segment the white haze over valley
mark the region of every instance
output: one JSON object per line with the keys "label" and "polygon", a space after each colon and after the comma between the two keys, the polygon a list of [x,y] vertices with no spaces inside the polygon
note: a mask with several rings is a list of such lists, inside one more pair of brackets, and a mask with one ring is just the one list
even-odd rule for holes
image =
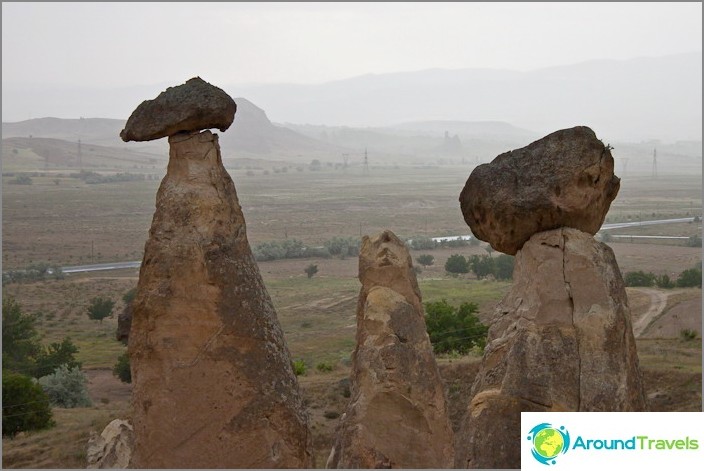
{"label": "white haze over valley", "polygon": [[197,75],[237,97],[244,97],[265,111],[272,122],[335,126],[394,126],[411,122],[448,121],[501,121],[538,135],[577,125],[588,125],[607,140],[701,141],[702,81],[701,77],[702,3],[136,3],[2,3],[2,110],[4,123],[44,117],[126,119],[139,102]]}

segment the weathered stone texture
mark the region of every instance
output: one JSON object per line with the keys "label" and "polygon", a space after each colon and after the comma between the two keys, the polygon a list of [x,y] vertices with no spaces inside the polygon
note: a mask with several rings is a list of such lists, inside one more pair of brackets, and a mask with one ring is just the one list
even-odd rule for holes
{"label": "weathered stone texture", "polygon": [[308,421],[281,328],[248,243],[244,218],[238,201],[234,184],[222,165],[217,136],[206,131],[194,134],[180,134],[170,137],[170,159],[167,173],[158,191],[155,212],[141,267],[129,341],[133,386],[133,420],[136,439],[134,465],[143,468],[313,468]]}
{"label": "weathered stone texture", "polygon": [[520,411],[643,411],[647,409],[624,284],[612,250],[606,245],[595,241],[589,234],[568,227],[535,234],[516,255],[513,286],[496,308],[480,370],[472,389],[472,398],[456,443],[456,468],[520,468]]}
{"label": "weathered stone texture", "polygon": [[357,346],[353,355],[350,403],[338,426],[334,445],[327,463],[327,468],[452,468],[453,458],[453,435],[448,415],[443,386],[426,329],[420,294],[409,253],[400,240],[391,231],[385,231],[375,237],[363,239],[360,257],[359,277],[362,284],[357,311]]}
{"label": "weathered stone texture", "polygon": [[614,175],[614,161],[609,148],[602,143],[591,129],[582,126],[555,132],[525,147],[499,155],[491,163],[478,166],[472,171],[459,198],[464,218],[476,237],[491,244],[495,250],[514,255],[533,234],[562,227],[572,227],[593,235],[599,230],[620,186],[620,179]]}
{"label": "weathered stone texture", "polygon": [[183,132],[192,132],[214,128],[224,131],[232,124],[236,110],[236,105],[234,101],[226,92],[206,82],[199,77],[194,77],[182,85],[168,88],[154,99],[144,101],[133,111],[120,135],[123,141],[147,141],[174,135]]}
{"label": "weathered stone texture", "polygon": [[134,434],[132,425],[127,420],[115,419],[108,424],[100,435],[93,433],[88,443],[87,453],[88,469],[122,469],[130,467],[134,444]]}

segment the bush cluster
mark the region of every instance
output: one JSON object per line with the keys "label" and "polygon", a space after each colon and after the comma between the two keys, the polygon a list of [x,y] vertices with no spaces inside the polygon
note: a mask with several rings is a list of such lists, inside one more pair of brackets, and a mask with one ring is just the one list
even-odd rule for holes
{"label": "bush cluster", "polygon": [[83,372],[77,367],[71,368],[66,365],[61,365],[52,373],[39,379],[38,382],[49,398],[50,402],[53,406],[65,408],[88,407],[92,405],[87,389],[87,378]]}
{"label": "bush cluster", "polygon": [[253,249],[254,258],[258,261],[268,261],[284,259],[311,258],[324,258],[337,257],[344,258],[350,256],[358,256],[360,248],[360,239],[355,237],[336,237],[324,242],[323,247],[310,247],[305,245],[302,241],[295,239],[289,239],[282,241],[271,241],[258,244]]}
{"label": "bush cluster", "polygon": [[448,273],[455,274],[469,273],[470,269],[476,275],[478,279],[483,279],[491,275],[498,280],[507,280],[512,279],[515,260],[513,256],[502,254],[497,257],[492,257],[488,255],[473,255],[469,257],[465,257],[459,254],[453,254],[448,259],[445,265],[445,269]]}
{"label": "bush cluster", "polygon": [[668,289],[676,287],[702,287],[702,271],[700,266],[682,271],[674,283],[667,274],[658,276],[650,272],[637,271],[627,272],[624,276],[624,282],[627,287],[647,287],[656,286],[660,288]]}
{"label": "bush cluster", "polygon": [[[76,394],[87,396],[85,385],[74,384],[75,377],[81,375],[80,364],[74,357],[78,350],[69,337],[46,346],[42,345],[36,328],[37,316],[23,313],[19,304],[10,296],[2,299],[2,360],[3,390],[2,394],[3,412],[3,434],[12,436],[20,432],[47,428],[53,425],[50,400],[63,405],[71,403]],[[59,374],[51,379],[44,379]],[[46,384],[47,390],[43,389]]]}
{"label": "bush cluster", "polygon": [[488,327],[482,324],[476,315],[479,307],[473,303],[463,303],[457,308],[453,307],[443,299],[442,301],[425,303],[425,317],[428,334],[435,353],[444,353],[457,352],[464,355],[475,345],[481,348],[485,345]]}
{"label": "bush cluster", "polygon": [[33,264],[22,270],[13,270],[2,273],[2,285],[4,286],[11,283],[18,283],[42,281],[52,279],[63,279],[64,275],[61,269],[58,265],[51,265],[47,263],[42,262]]}

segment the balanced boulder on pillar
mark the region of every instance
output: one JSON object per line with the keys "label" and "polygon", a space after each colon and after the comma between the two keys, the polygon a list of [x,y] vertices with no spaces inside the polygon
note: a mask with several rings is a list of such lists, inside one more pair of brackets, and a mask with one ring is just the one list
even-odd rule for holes
{"label": "balanced boulder on pillar", "polygon": [[[132,466],[141,468],[313,468],[308,418],[303,405],[282,330],[248,243],[245,224],[233,181],[223,167],[217,135],[197,129],[218,122],[202,116],[191,126],[164,127],[180,131],[169,136],[170,156],[167,172],[158,191],[155,212],[141,267],[129,339],[129,351],[132,370],[135,444]],[[183,85],[185,95],[189,97],[188,87],[203,88],[202,81],[193,79]],[[222,107],[229,107],[228,96]],[[138,129],[130,128],[130,133],[139,133]]]}

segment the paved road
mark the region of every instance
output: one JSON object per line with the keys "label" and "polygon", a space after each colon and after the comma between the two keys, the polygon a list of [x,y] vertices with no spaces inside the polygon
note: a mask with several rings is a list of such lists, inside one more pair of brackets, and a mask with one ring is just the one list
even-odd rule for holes
{"label": "paved road", "polygon": [[[130,262],[119,262],[88,265],[61,267],[64,273],[75,273],[97,271],[112,270],[130,268],[138,268],[141,264],[140,260]],[[695,219],[692,217],[684,218],[660,220],[644,221],[625,223],[604,224],[600,230],[606,230],[631,227],[666,224],[671,224],[687,222],[691,222]],[[440,242],[460,239],[469,240],[474,236],[470,235],[439,237],[432,238],[432,240]]]}
{"label": "paved road", "polygon": [[[680,218],[660,220],[641,221],[635,222],[614,223],[602,225],[600,231],[633,227],[647,226],[652,225],[668,224],[685,223],[694,221],[694,217],[688,217],[686,218]],[[438,242],[463,239],[464,240],[469,240],[474,236],[470,235],[463,235],[459,236],[436,237],[431,239]]]}
{"label": "paved road", "polygon": [[90,265],[72,266],[62,267],[62,272],[67,274],[70,273],[76,273],[97,271],[112,270],[131,268],[137,268],[141,266],[141,261],[133,261],[129,262],[116,262]]}

